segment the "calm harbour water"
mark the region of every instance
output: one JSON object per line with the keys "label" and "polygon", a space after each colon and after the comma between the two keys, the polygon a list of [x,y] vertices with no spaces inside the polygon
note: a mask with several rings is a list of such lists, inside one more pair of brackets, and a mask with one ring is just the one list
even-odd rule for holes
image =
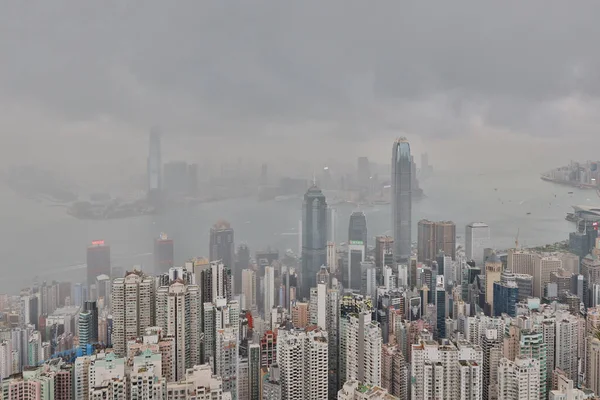
{"label": "calm harbour water", "polygon": [[[191,208],[172,210],[163,215],[104,221],[92,221],[78,220],[67,215],[63,208],[50,206],[21,198],[7,188],[1,188],[0,193],[0,263],[2,270],[0,292],[16,293],[20,287],[30,285],[36,276],[41,280],[62,279],[81,280],[84,275],[86,246],[93,240],[104,239],[111,247],[113,266],[128,268],[134,265],[147,265],[151,268],[153,240],[161,232],[166,232],[175,240],[175,262],[180,263],[191,257],[208,255],[209,227],[220,218],[230,221],[235,231],[236,246],[244,241],[254,251],[269,246],[283,251],[298,248],[298,223],[301,211],[301,200],[281,202],[259,202],[255,199],[239,199],[204,204]],[[574,226],[563,218],[574,204],[598,205],[600,200],[595,192],[557,185],[541,181],[537,173],[502,172],[504,173],[460,175],[440,172],[421,183],[427,197],[413,203],[413,242],[416,238],[416,224],[419,219],[452,220],[457,224],[458,241],[463,242],[465,224],[472,221],[482,221],[490,224],[493,244],[496,248],[507,248],[513,245],[518,229],[520,245],[533,246],[567,239]],[[390,233],[390,210],[388,205],[362,209],[367,217],[370,242],[378,234]],[[339,206],[337,214],[337,241],[346,241],[348,218],[354,209],[350,206]]]}

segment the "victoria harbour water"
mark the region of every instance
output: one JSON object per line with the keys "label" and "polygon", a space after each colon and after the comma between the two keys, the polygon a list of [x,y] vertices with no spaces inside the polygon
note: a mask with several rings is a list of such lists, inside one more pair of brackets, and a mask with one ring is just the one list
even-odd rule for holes
{"label": "victoria harbour water", "polygon": [[[20,287],[30,285],[37,276],[38,280],[65,279],[79,281],[84,277],[86,248],[92,240],[104,239],[111,247],[113,265],[127,269],[135,265],[152,266],[153,239],[161,232],[165,232],[174,239],[176,264],[195,256],[208,255],[209,229],[214,222],[220,219],[228,220],[234,229],[236,244],[246,243],[252,252],[269,246],[281,251],[298,249],[298,222],[301,218],[301,199],[279,202],[260,202],[255,199],[235,199],[173,210],[161,215],[102,221],[78,220],[66,214],[64,208],[50,206],[21,198],[7,188],[0,188],[0,261],[3,273],[0,282],[0,292],[17,293]],[[413,241],[416,240],[417,221],[423,218],[434,220],[453,220],[457,226],[458,242],[464,242],[464,226],[470,221],[484,221],[490,226],[493,246],[500,249],[512,247],[518,230],[521,246],[533,246],[567,239],[574,226],[564,218],[574,204],[599,205],[600,201],[595,191],[567,187],[541,181],[538,174],[513,171],[490,173],[475,172],[467,174],[439,172],[421,183],[427,197],[413,203]],[[366,215],[370,243],[378,234],[390,234],[390,205],[362,208]],[[349,215],[356,210],[350,205],[337,206],[337,241],[346,241]]]}

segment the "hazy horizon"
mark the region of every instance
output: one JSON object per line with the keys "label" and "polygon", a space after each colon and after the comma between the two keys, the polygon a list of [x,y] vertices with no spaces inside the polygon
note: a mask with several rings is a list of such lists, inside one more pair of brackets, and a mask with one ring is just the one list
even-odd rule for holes
{"label": "hazy horizon", "polygon": [[163,133],[163,160],[184,159],[191,162],[234,162],[240,157],[258,164],[265,162],[288,174],[335,161],[350,163],[358,156],[368,156],[372,162],[389,163],[392,140],[402,135],[410,139],[417,162],[423,152],[429,153],[431,162],[438,170],[543,170],[575,160],[594,159],[600,108],[598,66],[600,59],[594,45],[600,29],[594,18],[600,10],[600,4],[588,3],[578,7],[558,1],[484,3],[462,0],[432,4],[401,2],[366,3],[355,1],[306,2],[285,5],[270,1],[239,3],[181,1],[167,7],[161,0],[89,3],[61,0],[33,5],[20,2],[5,2],[1,16],[0,51],[4,58],[0,66],[0,168],[16,163],[45,165],[75,179],[106,185],[144,172],[149,128],[158,125]]}

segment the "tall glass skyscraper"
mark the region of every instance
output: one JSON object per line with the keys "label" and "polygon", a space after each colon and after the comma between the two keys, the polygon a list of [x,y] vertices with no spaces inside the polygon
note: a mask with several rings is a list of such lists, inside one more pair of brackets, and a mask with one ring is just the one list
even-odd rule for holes
{"label": "tall glass skyscraper", "polygon": [[305,194],[304,198],[302,216],[302,287],[300,299],[303,297],[310,298],[310,287],[316,287],[316,276],[319,271],[321,266],[326,264],[327,230],[327,206],[326,199],[321,190],[316,185],[312,185]]}
{"label": "tall glass skyscraper", "polygon": [[409,262],[411,254],[411,237],[412,191],[412,163],[410,150],[410,146],[406,138],[399,138],[393,143],[392,159],[391,184],[392,196],[391,200],[392,214],[392,231],[394,235],[394,255],[396,262],[406,264]]}
{"label": "tall glass skyscraper", "polygon": [[368,238],[367,229],[367,224],[366,217],[364,213],[360,211],[354,211],[351,215],[349,221],[349,230],[348,241],[349,243],[354,242],[362,241],[364,245],[366,255],[367,251],[367,242]]}

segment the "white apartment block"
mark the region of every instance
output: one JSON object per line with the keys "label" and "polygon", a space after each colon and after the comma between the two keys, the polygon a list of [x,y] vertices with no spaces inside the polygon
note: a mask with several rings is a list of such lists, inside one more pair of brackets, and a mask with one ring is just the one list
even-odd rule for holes
{"label": "white apartment block", "polygon": [[174,338],[175,344],[175,375],[174,380],[180,380],[184,378],[186,370],[203,362],[200,358],[201,350],[200,336],[201,330],[201,298],[199,286],[193,285],[186,285],[182,280],[177,280],[170,285],[158,288],[156,295],[156,325],[162,329],[163,335]]}
{"label": "white apartment block", "polygon": [[327,333],[320,330],[280,330],[278,338],[278,361],[280,369],[281,396],[282,400],[317,400],[326,399],[328,395],[328,350]]}
{"label": "white apartment block", "polygon": [[500,359],[500,364],[498,368],[498,400],[539,400],[540,396],[540,361],[529,358],[524,358],[517,356],[514,362],[504,358]]}
{"label": "white apartment block", "polygon": [[153,316],[153,310],[155,305],[154,292],[154,279],[143,275],[140,271],[130,272],[125,278],[118,278],[113,281],[112,294],[111,292],[112,299],[111,303],[113,320],[112,341],[114,352],[123,357],[126,353],[126,344],[129,339],[141,336],[146,328],[154,325]]}

